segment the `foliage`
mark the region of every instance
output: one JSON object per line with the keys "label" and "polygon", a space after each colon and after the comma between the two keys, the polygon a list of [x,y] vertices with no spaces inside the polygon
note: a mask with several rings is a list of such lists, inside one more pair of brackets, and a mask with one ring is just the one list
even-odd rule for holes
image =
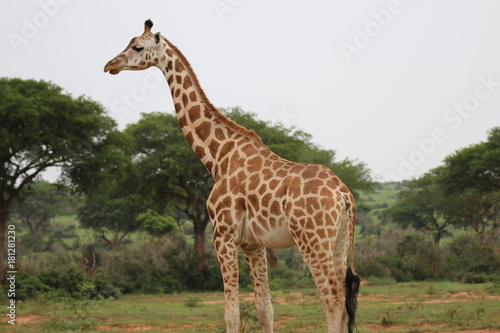
{"label": "foliage", "polygon": [[174,218],[170,216],[166,215],[161,215],[154,211],[149,208],[146,212],[142,213],[137,216],[137,220],[141,225],[140,230],[145,232],[152,236],[157,237],[161,237],[171,232],[178,230],[178,227]]}
{"label": "foliage", "polygon": [[[137,216],[145,209],[141,205],[137,195],[123,196],[114,197],[109,193],[103,193],[88,198],[86,203],[79,209],[79,219],[83,227],[90,228],[99,232],[101,236],[113,249],[120,244],[123,239],[130,233],[139,229],[141,222],[137,220]],[[113,236],[111,239],[105,235],[110,232]]]}
{"label": "foliage", "polygon": [[500,127],[495,127],[489,132],[488,140],[457,151],[444,160],[444,166],[437,168],[438,180],[449,196],[453,196],[452,206],[456,215],[469,223],[480,241],[486,246],[492,247],[495,243],[500,225]]}
{"label": "foliage", "polygon": [[457,280],[463,280],[475,283],[489,281],[500,272],[500,258],[493,248],[485,248],[478,239],[469,235],[461,235],[454,238],[452,242],[443,248],[440,263],[438,275],[442,278],[451,278]]}
{"label": "foliage", "polygon": [[[67,168],[77,165],[85,156],[91,155],[106,145],[107,137],[114,131],[115,125],[114,121],[105,115],[101,105],[85,97],[74,98],[70,95],[64,94],[62,89],[54,84],[42,81],[0,78],[0,122],[2,126],[0,130],[0,258],[4,259],[5,239],[10,206],[23,190],[28,187],[37,176],[48,168],[57,166]],[[0,268],[0,281],[4,278],[4,264]]]}
{"label": "foliage", "polygon": [[412,226],[418,230],[423,230],[429,233],[433,236],[434,241],[438,246],[441,239],[445,234],[447,228],[451,225],[460,226],[462,221],[451,213],[448,204],[449,198],[437,181],[434,173],[428,173],[423,176],[407,183],[405,189],[399,193],[397,202],[391,208],[387,210],[393,221],[404,227],[408,227]]}

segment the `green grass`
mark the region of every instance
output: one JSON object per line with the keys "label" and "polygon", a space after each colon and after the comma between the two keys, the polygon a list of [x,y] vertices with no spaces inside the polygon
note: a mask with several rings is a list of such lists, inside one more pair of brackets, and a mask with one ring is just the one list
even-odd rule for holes
{"label": "green grass", "polygon": [[[18,319],[28,321],[16,326],[16,332],[98,332],[105,330],[116,332],[142,331],[147,332],[224,332],[223,309],[223,292],[218,293],[183,293],[171,295],[127,295],[118,300],[51,302],[42,298],[32,301],[19,303],[17,310]],[[361,292],[357,320],[359,333],[384,332],[423,332],[494,328],[500,329],[500,295],[490,295],[491,284],[468,285],[457,283],[435,282],[421,282],[371,286],[364,286]],[[275,316],[275,332],[326,332],[326,327],[324,314],[315,289],[272,291]],[[251,293],[242,293],[241,306],[245,332],[260,332],[256,317]],[[13,329],[4,324],[0,327],[0,331]]]}

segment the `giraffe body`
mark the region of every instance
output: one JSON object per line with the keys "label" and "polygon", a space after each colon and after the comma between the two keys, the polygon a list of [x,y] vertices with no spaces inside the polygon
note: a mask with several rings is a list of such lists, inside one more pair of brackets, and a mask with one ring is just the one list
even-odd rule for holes
{"label": "giraffe body", "polygon": [[188,62],[181,52],[159,33],[151,33],[152,22],[147,20],[143,35],[132,40],[125,50],[107,64],[104,70],[116,75],[122,70],[141,70],[154,66],[162,70],[168,82],[181,128],[192,148],[214,178],[214,186],[207,202],[208,213],[214,226],[214,245],[224,281],[226,327],[228,333],[237,333],[239,328],[238,265],[238,250],[243,251],[252,276],[258,316],[265,332],[273,332],[273,313],[268,286],[266,248],[285,248],[296,244],[302,256],[311,271],[320,294],[327,318],[328,332],[343,332],[349,313],[349,333],[354,326],[355,292],[351,291],[350,286],[357,290],[360,278],[351,271],[347,271],[347,252],[351,249],[351,270],[353,263],[354,209],[354,198],[341,180],[326,166],[295,163],[279,157],[266,147],[256,133],[245,129],[225,117],[208,100]]}

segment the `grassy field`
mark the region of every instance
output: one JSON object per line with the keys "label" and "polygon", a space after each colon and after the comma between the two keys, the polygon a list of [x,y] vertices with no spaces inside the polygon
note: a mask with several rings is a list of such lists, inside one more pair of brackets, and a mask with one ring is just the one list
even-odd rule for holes
{"label": "grassy field", "polygon": [[[172,295],[144,295],[124,296],[117,300],[52,302],[48,301],[43,298],[18,304],[17,311],[17,324],[15,328],[7,324],[7,317],[0,327],[0,331],[33,332],[100,332],[104,331],[123,332],[224,332],[223,313],[223,293],[181,293]],[[500,332],[500,297],[491,284],[481,284],[471,285],[456,283],[432,282],[404,283],[383,286],[364,286],[359,298],[358,325],[359,332],[443,332],[473,330],[468,332]],[[301,290],[273,291],[273,300],[275,315],[275,332],[326,332],[324,315],[315,289],[302,289]],[[259,332],[251,293],[242,293],[242,332]]]}

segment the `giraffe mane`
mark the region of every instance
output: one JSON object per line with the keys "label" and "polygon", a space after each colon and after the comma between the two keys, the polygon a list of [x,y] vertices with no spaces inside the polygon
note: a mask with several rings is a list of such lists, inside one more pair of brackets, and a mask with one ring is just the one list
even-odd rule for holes
{"label": "giraffe mane", "polygon": [[254,130],[249,130],[239,125],[235,122],[231,120],[221,113],[210,101],[206,95],[198,80],[197,76],[193,70],[190,63],[180,50],[167,39],[162,36],[174,53],[177,55],[184,65],[201,97],[202,101],[206,106],[214,117],[218,121],[222,124],[227,126],[233,130],[237,133],[263,144],[262,140],[258,134]]}

